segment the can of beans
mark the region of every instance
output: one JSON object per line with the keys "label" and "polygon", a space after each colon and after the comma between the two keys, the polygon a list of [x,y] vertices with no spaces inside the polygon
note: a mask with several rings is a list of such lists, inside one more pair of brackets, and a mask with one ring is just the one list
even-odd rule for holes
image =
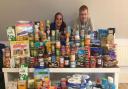
{"label": "can of beans", "polygon": [[60,61],[60,67],[63,68],[64,66],[64,57],[62,56],[61,55],[60,59],[59,63]]}
{"label": "can of beans", "polygon": [[70,66],[71,68],[75,68],[76,66],[76,61],[72,61],[71,63],[70,61]]}

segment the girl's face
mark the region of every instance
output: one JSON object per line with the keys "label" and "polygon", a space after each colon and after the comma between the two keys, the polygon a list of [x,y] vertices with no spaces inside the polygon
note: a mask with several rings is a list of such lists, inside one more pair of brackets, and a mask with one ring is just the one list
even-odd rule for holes
{"label": "girl's face", "polygon": [[57,15],[55,21],[56,26],[59,27],[62,25],[62,16],[61,15]]}

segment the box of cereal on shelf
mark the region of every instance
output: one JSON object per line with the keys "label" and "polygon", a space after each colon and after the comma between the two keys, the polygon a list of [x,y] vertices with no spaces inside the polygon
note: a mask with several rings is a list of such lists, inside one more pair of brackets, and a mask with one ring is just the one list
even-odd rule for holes
{"label": "box of cereal on shelf", "polygon": [[29,21],[18,21],[15,26],[16,35],[16,39],[17,41],[28,40],[34,40],[34,31],[33,22]]}
{"label": "box of cereal on shelf", "polygon": [[11,53],[11,57],[30,57],[29,43],[29,41],[10,41]]}

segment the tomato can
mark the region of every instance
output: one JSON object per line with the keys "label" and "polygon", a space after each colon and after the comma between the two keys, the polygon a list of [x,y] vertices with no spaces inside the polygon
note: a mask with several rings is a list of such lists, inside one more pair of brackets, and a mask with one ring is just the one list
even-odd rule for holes
{"label": "tomato can", "polygon": [[90,67],[92,68],[96,68],[96,60],[94,56],[91,56],[90,61]]}

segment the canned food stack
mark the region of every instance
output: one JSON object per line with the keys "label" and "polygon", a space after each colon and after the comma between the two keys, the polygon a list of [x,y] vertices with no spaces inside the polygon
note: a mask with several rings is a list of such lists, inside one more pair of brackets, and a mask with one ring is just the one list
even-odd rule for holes
{"label": "canned food stack", "polygon": [[[79,25],[74,29],[72,29],[69,25],[67,28],[64,32],[62,32],[57,29],[50,29],[50,22],[51,21],[48,20],[44,21],[33,22],[29,21],[21,21],[16,23],[16,24],[12,29],[11,27],[7,28],[8,39],[10,42],[10,48],[11,54],[9,61],[11,60],[11,62],[6,63],[6,55],[4,61],[5,67],[16,67],[16,68],[20,67],[20,65],[24,63],[28,64],[30,68],[38,67],[57,68],[71,67],[72,68],[78,67],[85,68],[106,67],[115,67],[117,64],[115,49],[116,45],[114,42],[114,40],[115,28],[101,29],[97,30],[99,31],[86,32],[83,26],[80,27]],[[8,33],[12,32],[12,34]],[[9,64],[11,65],[13,66],[9,66]]]}

